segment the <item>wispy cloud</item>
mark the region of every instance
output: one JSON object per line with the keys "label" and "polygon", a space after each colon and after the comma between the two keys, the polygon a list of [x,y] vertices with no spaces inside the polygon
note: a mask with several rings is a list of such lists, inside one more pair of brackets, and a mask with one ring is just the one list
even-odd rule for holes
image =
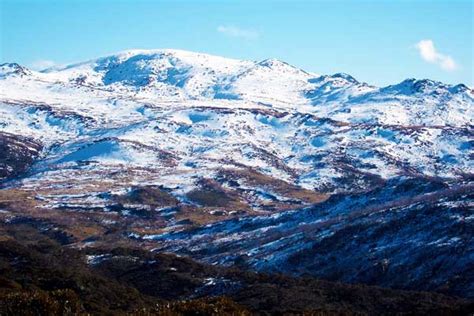
{"label": "wispy cloud", "polygon": [[451,56],[440,53],[436,49],[434,44],[432,40],[426,39],[427,40],[422,40],[418,42],[415,46],[420,54],[421,58],[430,63],[435,64],[439,66],[443,69],[447,71],[453,71],[459,68],[457,64]]}
{"label": "wispy cloud", "polygon": [[48,60],[37,60],[33,62],[28,66],[31,68],[31,69],[39,71],[52,67],[57,65],[54,61]]}
{"label": "wispy cloud", "polygon": [[217,27],[217,31],[227,36],[244,39],[251,40],[257,39],[260,35],[259,32],[256,31],[252,29],[246,29],[234,26],[226,25],[221,25]]}

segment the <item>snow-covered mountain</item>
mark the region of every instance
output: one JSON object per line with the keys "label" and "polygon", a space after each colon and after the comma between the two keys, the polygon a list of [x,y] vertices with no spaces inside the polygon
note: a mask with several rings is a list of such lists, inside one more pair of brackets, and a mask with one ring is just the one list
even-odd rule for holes
{"label": "snow-covered mountain", "polygon": [[[0,148],[4,148],[0,163],[0,176],[6,178],[3,189],[19,191],[34,200],[34,208],[48,214],[65,211],[98,215],[94,223],[106,231],[121,221],[133,221],[124,234],[133,240],[194,255],[203,260],[227,263],[235,259],[235,254],[249,253],[248,265],[290,271],[295,256],[341,231],[350,230],[353,216],[365,209],[377,209],[378,215],[364,213],[356,218],[363,235],[372,233],[379,223],[398,222],[419,207],[431,210],[448,203],[452,217],[429,215],[430,223],[443,222],[436,234],[416,237],[416,231],[391,233],[399,250],[404,236],[437,250],[438,244],[461,245],[467,249],[458,259],[473,256],[474,248],[467,235],[453,230],[459,220],[472,229],[471,198],[459,186],[470,189],[474,168],[473,159],[474,91],[461,84],[453,86],[429,80],[408,79],[386,87],[375,87],[359,81],[347,74],[321,75],[310,73],[278,60],[244,61],[178,50],[133,50],[76,64],[36,72],[14,63],[0,65]],[[300,260],[297,273],[308,272],[324,277],[335,271],[321,268],[313,262]],[[401,251],[375,252],[377,264],[386,256],[397,264],[404,264]],[[298,228],[307,224],[318,237],[308,243]],[[368,282],[369,276],[358,277],[348,272],[340,275],[342,280]],[[214,238],[216,245],[212,254],[198,252]],[[393,209],[390,194],[402,201],[403,211]],[[433,286],[455,279],[453,272],[436,281]],[[383,243],[383,235],[364,239]],[[345,252],[353,255],[362,248],[354,246]],[[455,186],[456,200],[448,191]],[[429,196],[441,189],[440,198]],[[234,251],[234,256],[228,256],[227,245]],[[286,232],[275,234],[275,226]],[[233,244],[246,237],[249,242]],[[440,240],[445,232],[449,241]],[[338,202],[342,195],[349,200]],[[345,253],[336,247],[340,257]],[[386,285],[394,285],[382,277]]]}

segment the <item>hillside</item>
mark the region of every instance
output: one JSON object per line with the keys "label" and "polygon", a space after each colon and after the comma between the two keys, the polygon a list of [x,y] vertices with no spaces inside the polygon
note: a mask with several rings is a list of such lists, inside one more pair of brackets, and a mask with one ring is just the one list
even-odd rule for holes
{"label": "hillside", "polygon": [[376,87],[359,81],[348,74],[321,75],[308,72],[278,60],[244,61],[192,52],[165,49],[127,51],[83,62],[36,72],[14,63],[0,65],[0,217],[2,225],[33,221],[42,230],[58,236],[74,251],[95,251],[111,245],[186,256],[205,265],[231,267],[263,273],[282,273],[292,280],[305,276],[349,284],[366,284],[394,289],[437,292],[467,298],[474,297],[473,151],[474,91],[462,84],[451,85],[426,79],[410,79],[384,87]]}

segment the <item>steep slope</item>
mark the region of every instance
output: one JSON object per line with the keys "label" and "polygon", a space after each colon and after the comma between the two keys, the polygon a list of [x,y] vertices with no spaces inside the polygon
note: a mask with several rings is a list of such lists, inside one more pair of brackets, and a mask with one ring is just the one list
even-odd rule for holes
{"label": "steep slope", "polygon": [[0,181],[6,180],[6,179],[20,175],[28,170],[38,156],[41,149],[41,145],[27,138],[6,133],[0,131],[0,152],[2,153],[0,156]]}

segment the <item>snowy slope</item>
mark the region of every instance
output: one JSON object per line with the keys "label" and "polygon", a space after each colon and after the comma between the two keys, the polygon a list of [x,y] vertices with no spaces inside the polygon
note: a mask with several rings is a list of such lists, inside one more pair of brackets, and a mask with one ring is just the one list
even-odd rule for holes
{"label": "snowy slope", "polygon": [[160,162],[155,152],[166,152],[174,157],[175,165],[192,175],[203,168],[211,170],[221,166],[233,167],[240,164],[303,187],[322,191],[345,190],[349,187],[364,188],[374,181],[401,175],[419,175],[455,178],[472,173],[472,134],[474,94],[465,85],[452,86],[433,81],[408,79],[399,84],[380,88],[361,83],[347,74],[316,76],[277,60],[270,59],[259,62],[242,61],[203,54],[174,50],[132,50],[56,69],[34,72],[15,64],[4,64],[1,68],[0,91],[1,131],[31,137],[44,145],[44,164],[50,171],[63,168],[57,162],[72,161],[69,155],[85,146],[114,139],[114,146],[95,158],[98,162],[115,165],[123,163],[144,167]]}
{"label": "snowy slope", "polygon": [[[158,243],[164,249],[190,254],[203,260],[228,264],[237,258],[228,255],[228,245],[236,254],[251,253],[245,261],[254,268],[291,272],[292,259],[305,249],[312,248],[306,255],[313,257],[317,245],[338,232],[352,233],[353,213],[364,237],[363,244],[373,241],[383,245],[385,236],[370,236],[379,224],[398,223],[418,210],[425,212],[426,221],[440,228],[431,236],[427,235],[428,226],[392,232],[394,251],[373,250],[379,265],[385,257],[403,266],[403,237],[418,240],[413,249],[432,243],[425,251],[438,253],[437,242],[447,244],[439,256],[448,256],[450,245],[467,247],[461,261],[472,255],[472,243],[452,230],[473,206],[462,188],[472,189],[473,159],[474,92],[462,84],[453,86],[429,80],[410,79],[385,87],[375,87],[359,81],[347,74],[319,75],[307,72],[278,60],[244,61],[178,50],[132,50],[64,67],[35,72],[14,63],[0,65],[0,128],[8,154],[2,165],[6,176],[18,175],[13,166],[22,171],[34,160],[33,166],[19,178],[3,183],[4,187],[33,194],[37,209],[111,214],[138,222],[126,235],[141,241]],[[340,274],[302,259],[297,274],[306,271],[324,277]],[[362,249],[355,246],[343,248],[335,241],[342,267],[350,262],[344,252],[363,263],[365,257],[356,255]],[[443,183],[435,191],[461,186],[454,198],[444,191],[432,201],[423,189],[433,183]],[[346,281],[368,282],[367,277],[348,269],[340,278]],[[299,230],[306,225],[313,227],[314,239]],[[202,252],[211,239],[215,248],[213,255]],[[405,201],[394,210],[388,200],[397,198]],[[456,279],[451,272],[431,285]],[[22,164],[11,163],[10,157],[24,157]],[[157,200],[143,198],[151,189]],[[327,260],[330,254],[319,257],[318,265]],[[435,213],[444,207],[449,209],[450,214]],[[312,206],[325,200],[323,209]],[[392,281],[381,278],[385,285],[394,285]],[[462,223],[472,228],[471,219]],[[405,265],[416,266],[417,262],[411,261]],[[115,221],[102,222],[106,226]]]}
{"label": "snowy slope", "polygon": [[[473,123],[474,93],[464,85],[452,86],[428,80],[406,80],[399,84],[378,88],[359,82],[348,74],[316,76],[277,60],[271,59],[260,62],[241,61],[203,54],[174,50],[134,50],[56,69],[49,69],[40,73],[31,71],[16,64],[4,64],[1,69],[0,93],[3,131],[29,136],[42,141],[46,146],[96,135],[121,138],[172,151],[178,151],[180,156],[187,155],[185,146],[210,144],[218,156],[224,153],[220,146],[245,148],[242,143],[270,150],[291,167],[311,172],[314,168],[308,168],[304,157],[328,152],[353,157],[367,145],[409,165],[419,163],[415,170],[428,175],[455,176],[458,169],[469,173],[470,129]],[[374,165],[373,172],[386,176],[396,174],[400,170],[380,160],[377,152],[365,155],[361,163]],[[176,139],[175,145],[159,145],[163,133],[156,131],[158,127],[166,132],[166,138]],[[197,108],[203,119],[193,122],[190,108]],[[221,109],[231,109],[232,113]]]}

